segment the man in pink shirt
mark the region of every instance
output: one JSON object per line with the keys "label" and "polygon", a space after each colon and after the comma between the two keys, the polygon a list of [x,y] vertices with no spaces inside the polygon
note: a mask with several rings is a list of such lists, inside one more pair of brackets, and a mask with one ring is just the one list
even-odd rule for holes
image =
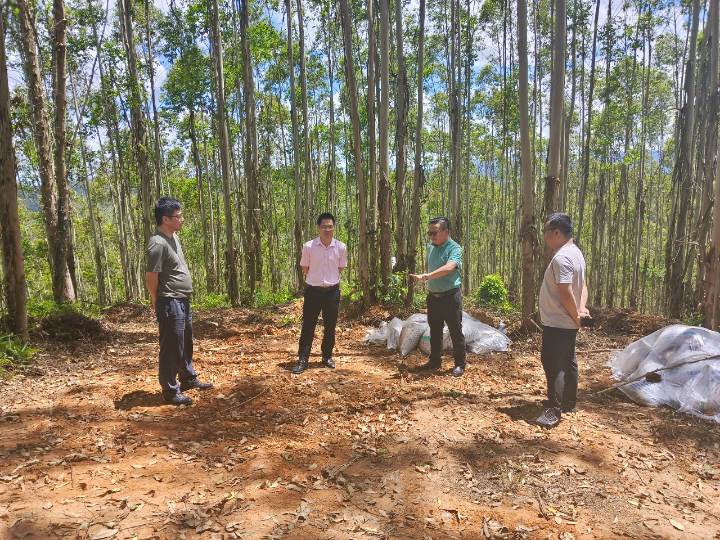
{"label": "man in pink shirt", "polygon": [[340,274],[347,265],[346,245],[334,238],[335,217],[329,213],[322,213],[317,220],[318,237],[304,244],[300,264],[306,277],[306,288],[304,293],[303,322],[299,344],[298,361],[291,373],[300,374],[307,368],[318,317],[322,311],[324,331],[321,347],[322,363],[331,369],[336,366],[331,354],[335,344],[335,332],[340,302],[340,292],[339,288]]}

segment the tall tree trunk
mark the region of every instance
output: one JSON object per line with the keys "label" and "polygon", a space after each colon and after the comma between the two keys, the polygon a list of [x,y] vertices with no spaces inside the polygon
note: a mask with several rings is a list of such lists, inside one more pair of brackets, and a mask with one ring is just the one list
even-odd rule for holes
{"label": "tall tree trunk", "polygon": [[693,134],[695,122],[695,79],[696,47],[699,23],[700,0],[693,0],[691,31],[689,38],[689,49],[685,79],[685,102],[678,117],[678,122],[681,126],[679,147],[676,156],[672,182],[678,187],[678,204],[669,224],[669,232],[665,252],[665,261],[666,265],[665,282],[668,306],[667,315],[674,318],[680,318],[683,312],[683,301],[685,293],[685,249],[688,214],[690,210],[693,167]]}
{"label": "tall tree trunk", "polygon": [[48,246],[48,255],[53,285],[53,296],[57,302],[73,301],[74,291],[71,277],[65,256],[58,259],[58,243],[62,241],[58,229],[58,208],[56,178],[54,167],[49,115],[46,106],[46,98],[36,44],[37,40],[33,19],[27,0],[19,0],[17,4],[20,24],[20,32],[29,96],[33,111],[33,117],[35,124],[34,133],[41,185],[42,211]]}
{"label": "tall tree trunk", "polygon": [[214,255],[210,245],[211,237],[211,232],[208,227],[208,219],[204,185],[203,184],[202,165],[200,157],[196,127],[196,117],[194,109],[190,107],[189,114],[189,134],[191,142],[191,151],[195,172],[196,182],[198,193],[198,199],[203,235],[203,250],[206,275],[206,284],[207,292],[214,293],[216,290]]}
{"label": "tall tree trunk", "polygon": [[600,6],[600,0],[595,0],[596,4],[595,15],[593,29],[593,37],[591,57],[591,63],[589,88],[587,102],[587,119],[585,123],[585,141],[582,152],[582,172],[580,190],[578,200],[578,215],[575,235],[578,242],[582,242],[582,232],[584,217],[585,200],[586,196],[589,177],[590,149],[590,145],[592,130],[592,123],[593,101],[595,82],[595,66],[597,46],[597,37]]}
{"label": "tall tree trunk", "polygon": [[257,122],[255,103],[255,89],[252,69],[252,55],[250,43],[247,35],[249,27],[249,9],[248,0],[243,0],[240,16],[243,81],[245,101],[246,139],[245,151],[246,203],[247,212],[246,217],[247,238],[248,238],[246,254],[247,260],[248,282],[253,305],[255,300],[255,293],[257,282],[262,280],[262,259],[260,221],[261,217],[259,165]]}
{"label": "tall tree trunk", "polygon": [[26,344],[29,339],[27,312],[27,288],[22,250],[17,191],[15,156],[12,144],[12,125],[10,113],[10,105],[5,37],[4,16],[0,11],[0,239],[2,255],[3,283],[4,300],[7,307],[6,331],[16,334]]}
{"label": "tall tree trunk", "polygon": [[720,181],[714,166],[716,157],[718,153],[718,140],[717,136],[718,122],[718,113],[720,106],[720,70],[719,63],[720,7],[720,0],[711,0],[709,13],[711,46],[709,67],[710,71],[709,94],[709,116],[707,130],[707,140],[704,157],[706,175],[714,176],[714,198],[712,222],[712,231],[709,249],[705,262],[707,269],[705,273],[705,294],[703,318],[703,326],[713,330],[720,330]]}
{"label": "tall tree trunk", "polygon": [[[108,297],[105,282],[105,276],[101,250],[101,245],[96,222],[94,205],[92,196],[90,180],[88,170],[85,142],[81,137],[80,142],[83,181],[88,207],[88,214],[93,236],[93,251],[97,284],[98,292],[98,299],[100,306],[104,306],[108,304]],[[77,125],[80,126],[82,121],[75,90],[76,86],[73,81],[71,73],[71,87],[73,91],[73,102],[77,117]]]}
{"label": "tall tree trunk", "polygon": [[[545,188],[543,210],[545,217],[560,210],[560,195],[562,191],[561,180],[561,157],[564,144],[564,131],[563,126],[565,114],[564,108],[565,100],[565,75],[567,36],[566,31],[566,0],[555,0],[556,5],[555,16],[553,54],[553,64],[550,112],[550,136],[548,154],[547,174],[545,180]],[[545,264],[549,263],[551,256],[551,251],[546,244],[545,249]]]}
{"label": "tall tree trunk", "polygon": [[[330,123],[329,128],[329,162],[328,173],[329,185],[327,189],[329,202],[327,206],[330,212],[337,215],[337,180],[336,171],[335,118],[335,114],[334,101],[335,97],[334,86],[334,62],[332,45],[328,26],[333,27],[333,43],[335,40],[333,17],[328,13],[329,21],[324,25],[327,45],[328,67],[329,116]],[[333,10],[333,4],[329,4],[329,9]]]}
{"label": "tall tree trunk", "polygon": [[67,21],[65,17],[64,0],[53,0],[53,7],[54,30],[52,34],[53,50],[53,97],[55,109],[54,136],[55,136],[54,159],[56,182],[58,193],[58,216],[57,239],[55,250],[55,258],[58,265],[64,260],[70,276],[71,284],[67,284],[63,275],[56,273],[53,277],[55,291],[64,291],[64,294],[60,293],[60,301],[73,301],[76,296],[77,282],[75,272],[75,259],[71,232],[72,226],[70,191],[67,173],[66,155],[67,123]]}
{"label": "tall tree trunk", "polygon": [[146,122],[141,106],[142,101],[140,91],[140,85],[137,66],[137,54],[134,41],[134,33],[132,21],[132,0],[119,0],[118,5],[121,16],[120,22],[124,40],[127,57],[128,71],[129,76],[128,80],[131,100],[130,109],[132,124],[132,134],[133,146],[140,183],[140,195],[142,207],[144,241],[147,245],[153,230],[153,221],[151,215],[151,206],[152,200],[150,174],[148,168]]}
{"label": "tall tree trunk", "polygon": [[288,26],[287,48],[288,50],[288,68],[290,76],[291,111],[292,123],[293,153],[295,193],[295,217],[294,221],[295,255],[296,262],[295,267],[295,271],[298,288],[302,286],[304,279],[303,273],[300,263],[302,253],[304,216],[303,207],[299,144],[299,133],[297,113],[295,78],[295,66],[293,56],[292,29],[292,0],[286,0],[286,6]]}
{"label": "tall tree trunk", "polygon": [[396,129],[395,133],[396,163],[395,171],[396,177],[396,187],[395,192],[396,202],[395,231],[396,265],[394,270],[400,272],[407,269],[406,239],[407,235],[405,188],[406,184],[407,162],[407,136],[408,128],[407,124],[409,101],[409,92],[403,42],[402,7],[404,3],[400,0],[395,0],[395,22],[397,69],[397,82],[395,99]]}
{"label": "tall tree trunk", "polygon": [[223,185],[226,242],[225,261],[226,265],[225,269],[228,292],[232,307],[237,307],[239,303],[239,289],[237,269],[237,252],[234,239],[232,198],[230,186],[231,177],[229,150],[229,145],[226,116],[225,89],[225,83],[222,50],[222,38],[220,33],[218,0],[213,0],[213,7],[211,31],[213,43],[212,51],[215,58],[216,84],[216,94],[218,121],[218,127],[220,143],[220,156]]}
{"label": "tall tree trunk", "polygon": [[[425,10],[425,0],[420,0],[419,11],[419,23],[417,69],[418,76],[417,91],[417,118],[415,140],[415,159],[413,185],[413,196],[411,208],[412,213],[410,225],[410,235],[408,255],[408,267],[409,273],[417,273],[417,245],[420,222],[420,196],[422,188],[422,133],[423,111],[423,99],[424,95],[423,86],[424,54]],[[414,302],[415,279],[410,279],[408,289],[408,294],[406,298],[406,307],[411,307]]]}
{"label": "tall tree trunk", "polygon": [[641,136],[640,147],[640,170],[636,189],[635,206],[634,235],[635,240],[633,258],[633,267],[629,299],[629,305],[631,309],[638,310],[639,300],[640,258],[643,232],[643,219],[645,208],[645,190],[644,186],[647,154],[646,150],[647,120],[649,109],[652,49],[652,43],[651,39],[646,39],[647,55],[643,62],[644,75]]}
{"label": "tall tree trunk", "polygon": [[375,27],[376,23],[375,6],[375,1],[371,1],[367,3],[368,27],[368,53],[366,109],[367,108],[370,195],[370,224],[364,226],[369,230],[370,254],[370,281],[373,285],[371,292],[374,298],[377,290],[374,286],[378,284],[379,253],[378,222],[379,217],[378,206],[378,173],[377,150],[376,111],[376,74],[377,44]]}
{"label": "tall tree trunk", "polygon": [[389,284],[391,269],[390,259],[392,251],[391,244],[391,223],[390,218],[391,200],[389,161],[389,51],[390,36],[389,28],[389,0],[380,0],[379,12],[380,16],[380,49],[381,53],[380,68],[380,80],[381,84],[380,105],[379,140],[380,171],[378,195],[378,203],[380,214],[380,261],[383,290],[387,291]]}
{"label": "tall tree trunk", "polygon": [[[459,0],[451,0],[450,43],[450,60],[448,78],[449,113],[450,127],[450,164],[449,179],[450,227],[453,238],[459,243],[463,244],[461,190],[461,152],[462,144],[458,73],[460,72],[459,63],[460,50],[459,45],[459,37],[460,33],[459,24]],[[469,246],[464,246],[466,251]]]}
{"label": "tall tree trunk", "polygon": [[304,25],[304,16],[302,4],[302,0],[297,0],[298,10],[299,33],[300,79],[301,85],[304,138],[304,201],[307,212],[305,221],[306,235],[308,237],[312,236],[314,232],[313,221],[309,218],[314,215],[315,203],[314,190],[315,192],[313,161],[311,149],[311,134],[309,125],[308,95],[305,45],[304,34],[305,30]]}
{"label": "tall tree trunk", "polygon": [[370,288],[368,270],[367,224],[366,210],[367,206],[367,190],[364,178],[362,162],[362,143],[360,133],[360,120],[353,52],[352,47],[351,22],[349,13],[348,0],[340,0],[344,42],[347,89],[350,100],[350,112],[352,127],[352,141],[355,172],[358,189],[359,222],[358,255],[358,269],[360,276],[361,288],[363,296],[363,304],[367,306],[370,302]]}
{"label": "tall tree trunk", "polygon": [[518,31],[519,75],[518,84],[520,132],[521,146],[521,156],[522,214],[521,237],[523,261],[522,266],[522,314],[524,318],[529,318],[535,310],[534,263],[534,252],[537,236],[534,212],[534,184],[532,174],[532,162],[530,142],[528,83],[528,74],[529,68],[527,44],[527,0],[518,0],[517,9]]}
{"label": "tall tree trunk", "polygon": [[160,135],[158,111],[157,110],[155,92],[155,71],[153,62],[152,47],[152,30],[150,22],[150,17],[149,0],[145,0],[146,33],[147,45],[147,57],[148,69],[150,80],[151,100],[153,115],[154,141],[154,153],[153,157],[155,182],[155,197],[158,198],[162,196],[163,191],[163,187],[161,175],[162,169],[162,156],[160,146]]}

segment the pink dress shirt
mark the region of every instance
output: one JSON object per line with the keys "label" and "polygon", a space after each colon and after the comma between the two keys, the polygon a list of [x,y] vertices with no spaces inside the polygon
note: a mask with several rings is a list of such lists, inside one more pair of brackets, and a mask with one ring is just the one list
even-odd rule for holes
{"label": "pink dress shirt", "polygon": [[338,284],[340,280],[340,269],[347,267],[346,245],[338,240],[333,238],[330,244],[326,247],[322,242],[319,236],[314,239],[305,243],[302,250],[300,265],[309,268],[306,278],[306,284],[314,286],[332,286]]}

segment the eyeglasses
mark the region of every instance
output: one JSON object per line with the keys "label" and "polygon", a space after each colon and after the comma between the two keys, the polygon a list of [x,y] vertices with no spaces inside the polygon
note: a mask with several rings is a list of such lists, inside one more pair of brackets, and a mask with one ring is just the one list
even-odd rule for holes
{"label": "eyeglasses", "polygon": [[544,228],[543,234],[546,234],[551,231],[558,230],[557,228],[546,228],[545,230]]}
{"label": "eyeglasses", "polygon": [[445,231],[443,230],[439,230],[441,231],[428,231],[428,236],[433,238]]}
{"label": "eyeglasses", "polygon": [[178,220],[184,219],[184,216],[181,214],[177,214],[179,215],[168,215],[164,217],[168,217],[171,218],[180,219]]}
{"label": "eyeglasses", "polygon": [[320,229],[328,231],[333,230],[334,230],[335,226],[333,225],[323,225],[319,226]]}

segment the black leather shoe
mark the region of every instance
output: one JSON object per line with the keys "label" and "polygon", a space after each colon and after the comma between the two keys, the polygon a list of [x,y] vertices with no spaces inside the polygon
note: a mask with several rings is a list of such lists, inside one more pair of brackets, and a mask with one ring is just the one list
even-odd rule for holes
{"label": "black leather shoe", "polygon": [[214,385],[210,383],[202,383],[197,378],[189,381],[185,383],[180,383],[180,388],[181,392],[193,389],[200,390],[206,390],[214,387]]}
{"label": "black leather shoe", "polygon": [[442,366],[440,365],[442,364],[429,361],[428,362],[418,367],[418,371],[426,371],[438,369]]}
{"label": "black leather shoe", "polygon": [[293,374],[300,374],[307,369],[308,365],[308,360],[306,359],[299,359],[297,363],[294,367],[292,371]]}
{"label": "black leather shoe", "polygon": [[465,365],[456,365],[452,372],[452,376],[455,377],[461,377],[464,373],[465,369]]}
{"label": "black leather shoe", "polygon": [[192,405],[193,401],[192,399],[186,396],[181,393],[178,393],[170,398],[165,397],[165,403],[177,406],[184,405]]}
{"label": "black leather shoe", "polygon": [[333,359],[331,358],[327,358],[322,360],[323,365],[331,369],[334,369],[335,367],[335,363]]}
{"label": "black leather shoe", "polygon": [[548,408],[536,421],[537,425],[544,428],[549,429],[556,427],[560,421],[560,408]]}

